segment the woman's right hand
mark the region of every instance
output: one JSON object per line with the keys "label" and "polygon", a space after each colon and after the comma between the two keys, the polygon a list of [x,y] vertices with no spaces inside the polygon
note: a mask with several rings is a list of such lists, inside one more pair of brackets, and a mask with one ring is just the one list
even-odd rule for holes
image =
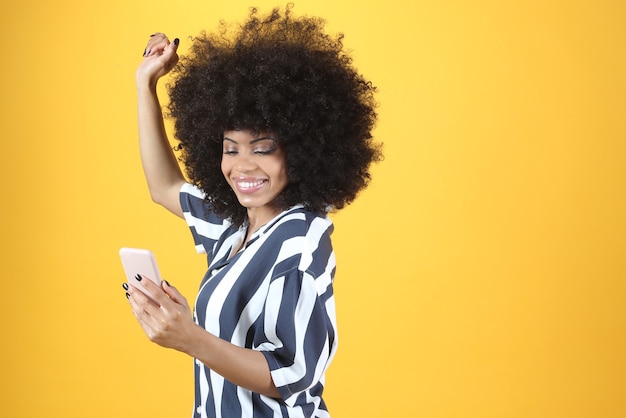
{"label": "woman's right hand", "polygon": [[175,66],[178,61],[177,49],[179,41],[177,37],[171,44],[165,33],[154,33],[151,37],[144,51],[144,59],[139,66],[136,72],[136,79],[138,87],[148,86],[152,87],[156,86],[158,79],[166,74]]}

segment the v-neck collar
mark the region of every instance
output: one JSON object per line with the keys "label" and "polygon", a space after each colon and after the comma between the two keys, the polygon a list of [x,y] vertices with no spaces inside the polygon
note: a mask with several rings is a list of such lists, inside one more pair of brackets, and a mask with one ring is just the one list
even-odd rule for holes
{"label": "v-neck collar", "polygon": [[[220,261],[215,264],[211,269],[218,269],[231,262],[250,246],[254,244],[261,237],[271,230],[274,225],[290,212],[303,208],[303,205],[299,204],[291,207],[278,214],[268,222],[257,229],[251,236],[247,243],[243,246],[241,246],[242,241],[245,240],[249,225],[245,224],[240,227],[234,235],[238,235],[232,242],[227,255]],[[237,248],[239,248],[236,253],[232,253]]]}
{"label": "v-neck collar", "polygon": [[[304,206],[300,205],[295,205],[281,212],[265,224],[260,227],[253,233],[248,241],[245,245],[239,252],[243,251],[271,229],[277,222],[290,212],[296,209],[302,208]],[[244,225],[240,230],[244,235],[244,240],[247,233],[248,226]]]}

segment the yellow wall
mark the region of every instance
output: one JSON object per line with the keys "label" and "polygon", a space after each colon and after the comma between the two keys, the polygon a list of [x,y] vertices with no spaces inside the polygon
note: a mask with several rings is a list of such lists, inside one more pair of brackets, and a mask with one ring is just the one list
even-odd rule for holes
{"label": "yellow wall", "polygon": [[[380,120],[376,133],[385,144],[386,160],[374,169],[375,180],[354,205],[335,216],[339,267],[336,284],[341,344],[329,374],[327,397],[334,418],[371,417],[626,417],[626,80],[626,3],[617,0],[491,1],[389,1],[383,2],[298,0],[295,12],[326,16],[330,31],[342,31],[360,69],[379,86]],[[150,345],[132,318],[121,288],[123,276],[117,253],[119,246],[151,247],[156,253],[164,275],[192,299],[204,266],[183,224],[149,201],[139,164],[136,142],[134,75],[147,35],[158,30],[181,38],[181,52],[202,28],[213,29],[220,18],[230,20],[245,17],[248,2],[111,0],[103,2],[30,0],[5,4],[0,15],[0,106],[3,202],[0,211],[2,234],[2,335],[0,415],[8,417],[188,417],[192,408],[192,362],[181,354]],[[263,8],[276,3],[263,0],[255,3]]]}

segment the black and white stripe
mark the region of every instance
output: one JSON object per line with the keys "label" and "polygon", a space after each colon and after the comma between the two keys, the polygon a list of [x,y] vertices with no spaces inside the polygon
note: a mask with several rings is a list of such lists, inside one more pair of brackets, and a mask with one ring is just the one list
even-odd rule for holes
{"label": "black and white stripe", "polygon": [[200,418],[325,417],[329,416],[322,398],[325,372],[337,348],[335,307],[332,283],[335,271],[335,258],[330,238],[333,227],[329,218],[317,216],[297,206],[285,211],[254,233],[244,250],[231,257],[231,251],[239,246],[246,233],[244,228],[238,229],[212,213],[204,199],[203,193],[192,185],[186,184],[181,190],[181,202],[185,218],[191,230],[198,251],[207,254],[209,268],[202,282],[195,304],[195,321],[210,332],[234,344],[262,352],[268,361],[273,380],[281,395],[279,400],[260,395],[234,385],[196,360],[195,369],[196,404],[193,416]]}

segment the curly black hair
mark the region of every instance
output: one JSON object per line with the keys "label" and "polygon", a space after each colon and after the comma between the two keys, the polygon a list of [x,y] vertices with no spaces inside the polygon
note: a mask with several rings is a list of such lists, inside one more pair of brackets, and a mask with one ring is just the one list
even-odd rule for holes
{"label": "curly black hair", "polygon": [[169,114],[174,120],[174,130],[189,179],[205,192],[216,213],[228,218],[237,226],[247,221],[247,210],[239,204],[221,171],[223,131],[242,129],[258,132],[271,132],[286,155],[288,184],[274,202],[282,210],[299,203],[318,214],[340,209],[354,200],[359,191],[366,187],[371,178],[369,168],[371,163],[382,160],[381,145],[374,142],[371,132],[377,117],[374,96],[376,88],[353,68],[351,59],[342,47],[343,33],[332,37],[324,32],[325,20],[315,17],[294,17],[289,4],[282,15],[278,8],[261,17],[256,8],[251,8],[246,23],[233,28],[222,21],[217,32],[210,34],[203,32],[193,40],[189,54],[182,57],[173,72],[175,78],[168,86],[170,101],[168,106]]}

